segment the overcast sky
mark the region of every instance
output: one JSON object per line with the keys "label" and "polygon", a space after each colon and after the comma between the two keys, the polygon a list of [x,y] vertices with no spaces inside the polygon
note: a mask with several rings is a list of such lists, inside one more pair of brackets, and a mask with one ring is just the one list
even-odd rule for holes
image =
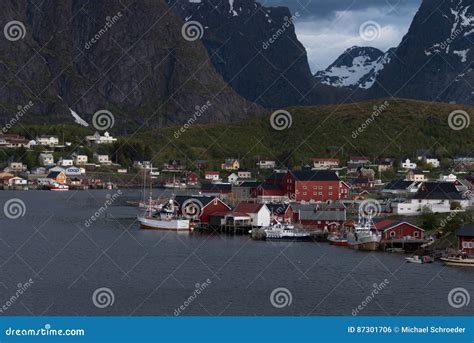
{"label": "overcast sky", "polygon": [[[352,46],[372,46],[384,51],[399,44],[402,38],[407,32],[413,18],[421,3],[421,0],[259,0],[263,6],[284,6],[289,7],[292,13],[298,12],[299,16],[295,22],[298,38],[306,48],[310,65],[313,72],[324,69],[336,59],[343,51]],[[365,28],[360,35],[360,29],[362,24],[366,23]],[[375,27],[375,31],[370,30]]]}

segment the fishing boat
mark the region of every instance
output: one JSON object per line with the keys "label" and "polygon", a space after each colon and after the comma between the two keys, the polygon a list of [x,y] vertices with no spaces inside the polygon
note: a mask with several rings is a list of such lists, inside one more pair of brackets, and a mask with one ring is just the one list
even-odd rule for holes
{"label": "fishing boat", "polygon": [[178,181],[174,175],[172,181],[171,179],[164,183],[163,186],[164,188],[177,189],[183,189],[187,188],[187,187],[186,183],[180,181],[178,178]]}
{"label": "fishing boat", "polygon": [[310,232],[302,232],[295,230],[294,225],[290,224],[283,224],[277,221],[276,223],[265,228],[264,229],[265,235],[267,240],[279,240],[302,241],[307,241],[311,240]]}
{"label": "fishing boat", "polygon": [[332,235],[327,238],[327,239],[331,245],[340,246],[348,246],[348,241],[346,237],[339,235]]}
{"label": "fishing boat", "polygon": [[179,216],[178,215],[174,205],[174,200],[170,199],[168,204],[162,208],[160,212],[156,212],[150,205],[145,212],[141,213],[141,212],[137,215],[137,219],[143,229],[157,229],[166,230],[183,231],[190,230],[190,220]]}
{"label": "fishing boat", "polygon": [[405,257],[406,262],[410,263],[423,264],[428,263],[432,263],[433,261],[433,259],[429,256],[426,255],[424,256],[415,255],[411,257]]}
{"label": "fishing boat", "polygon": [[353,230],[348,233],[347,238],[348,242],[348,246],[353,249],[359,250],[370,251],[375,251],[379,249],[380,243],[382,237],[380,233],[373,230],[372,231],[373,223],[371,215],[363,216],[359,216],[359,222],[355,225]]}
{"label": "fishing boat", "polygon": [[452,266],[472,267],[474,267],[474,258],[464,258],[461,256],[455,256],[453,257],[446,257],[440,258],[444,263],[445,265]]}

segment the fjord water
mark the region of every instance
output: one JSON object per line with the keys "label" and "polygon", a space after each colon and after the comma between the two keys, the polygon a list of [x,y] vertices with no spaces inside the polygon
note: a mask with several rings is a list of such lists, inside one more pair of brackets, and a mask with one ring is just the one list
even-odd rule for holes
{"label": "fjord water", "polygon": [[[235,236],[200,233],[182,233],[141,230],[135,218],[137,208],[127,205],[127,201],[140,199],[140,190],[124,190],[107,212],[89,225],[85,224],[116,191],[74,191],[59,193],[44,191],[0,191],[0,307],[7,303],[22,285],[32,278],[31,286],[3,311],[2,315],[173,315],[181,305],[180,315],[352,315],[355,308],[363,304],[357,315],[472,315],[474,307],[474,299],[464,307],[454,308],[448,301],[448,294],[455,288],[463,288],[474,298],[474,270],[444,266],[439,262],[423,265],[405,263],[403,255],[378,252],[359,252],[325,243],[252,241],[248,236]],[[8,219],[1,210],[6,202],[14,198],[21,199],[25,205],[25,215],[17,219]],[[103,308],[95,307],[92,297],[95,290],[107,287],[113,292],[113,304]],[[287,288],[284,307],[272,306],[271,295],[276,288]],[[374,295],[374,284],[386,283],[384,287]],[[196,289],[203,289],[196,295]]]}

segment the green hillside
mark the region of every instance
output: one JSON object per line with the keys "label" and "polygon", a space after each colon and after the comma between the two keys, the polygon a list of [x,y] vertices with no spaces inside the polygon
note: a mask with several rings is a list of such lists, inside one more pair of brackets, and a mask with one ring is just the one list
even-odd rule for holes
{"label": "green hillside", "polygon": [[[197,125],[198,121],[177,135],[180,126],[138,133],[129,137],[126,144],[146,142],[154,153],[155,160],[160,162],[173,158],[180,159],[189,163],[201,159],[219,162],[226,157],[241,158],[247,167],[252,167],[258,159],[274,159],[286,164],[297,166],[307,162],[313,157],[336,157],[344,160],[350,155],[366,155],[375,160],[384,157],[397,157],[412,156],[418,148],[430,149],[442,158],[474,152],[474,123],[463,130],[452,130],[448,124],[448,116],[453,111],[461,109],[473,115],[474,108],[467,106],[399,99],[381,99],[366,102],[341,105],[287,108],[292,118],[292,126],[281,131],[274,130],[270,124],[270,114],[248,121],[233,124]],[[358,134],[353,132],[362,127],[364,123],[368,123],[367,127]],[[384,103],[386,108],[380,111]]]}

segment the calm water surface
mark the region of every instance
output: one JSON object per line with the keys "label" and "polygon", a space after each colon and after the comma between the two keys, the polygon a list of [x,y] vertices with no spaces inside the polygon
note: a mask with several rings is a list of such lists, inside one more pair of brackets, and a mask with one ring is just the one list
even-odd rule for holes
{"label": "calm water surface", "polygon": [[[15,301],[9,305],[3,315],[174,315],[176,309],[186,303],[182,315],[349,315],[373,292],[375,283],[388,282],[384,288],[366,303],[359,315],[472,315],[474,307],[474,269],[446,267],[439,263],[420,265],[404,263],[404,255],[373,252],[369,253],[331,246],[326,243],[252,241],[246,236],[234,236],[140,230],[135,218],[135,208],[128,206],[126,200],[140,199],[139,191],[124,191],[109,210],[88,227],[84,224],[106,201],[108,195],[117,191],[85,191],[58,193],[43,191],[0,191],[0,305],[4,305],[16,292],[19,284],[23,284],[31,278],[34,283]],[[26,205],[25,215],[18,219],[7,219],[1,210],[6,202],[13,198],[21,199]],[[110,288],[114,295],[114,304],[105,308],[97,308],[92,301],[93,292],[100,287]],[[448,293],[455,287],[463,287],[472,298],[467,306],[455,308],[448,303]],[[270,301],[272,291],[281,287],[286,288],[291,295],[291,303],[282,308],[275,308]],[[201,285],[209,278],[210,284],[194,299],[188,300],[195,292],[196,284]]]}

